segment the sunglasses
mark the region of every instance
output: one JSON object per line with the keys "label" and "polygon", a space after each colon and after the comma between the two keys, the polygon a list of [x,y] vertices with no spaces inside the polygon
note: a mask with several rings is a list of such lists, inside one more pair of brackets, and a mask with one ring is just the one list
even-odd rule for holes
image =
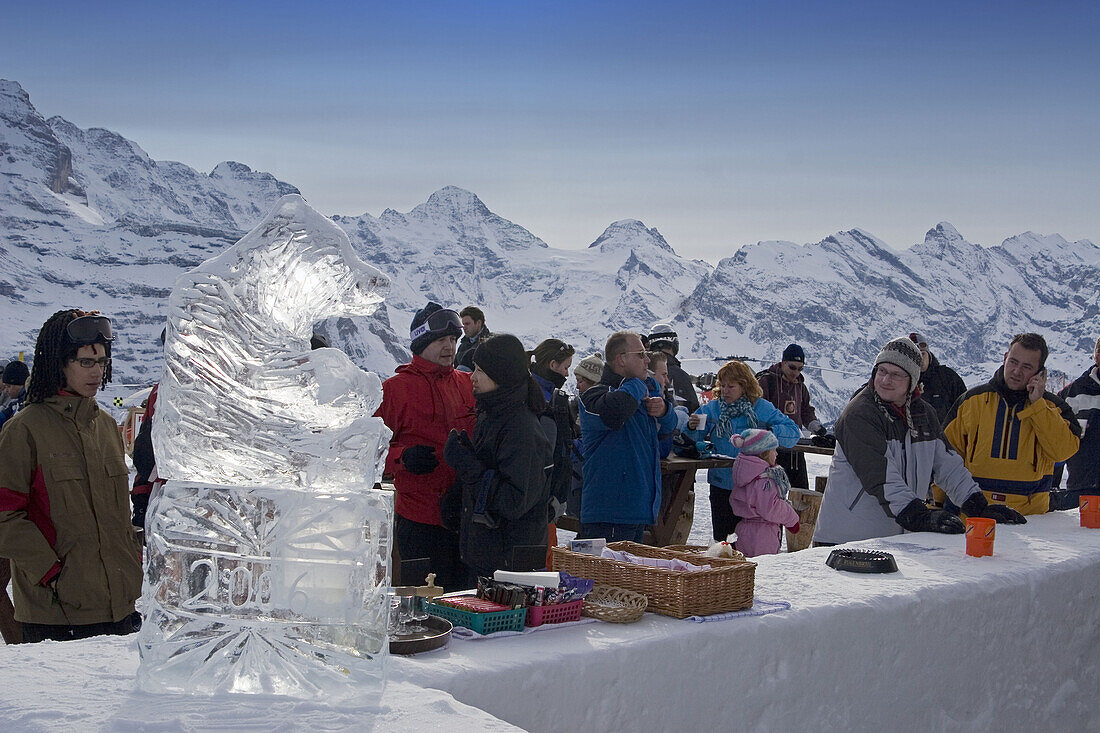
{"label": "sunglasses", "polygon": [[454,310],[444,309],[432,313],[421,325],[410,331],[410,338],[414,340],[425,334],[429,334],[439,337],[450,335],[459,336],[462,332],[462,320]]}
{"label": "sunglasses", "polygon": [[564,344],[554,355],[551,359],[551,361],[560,362],[564,361],[568,357],[575,355],[575,348],[569,344]]}
{"label": "sunglasses", "polygon": [[86,369],[90,369],[97,366],[105,369],[111,364],[111,357],[103,357],[98,359],[86,358],[77,358],[70,360],[76,363],[82,368]]}
{"label": "sunglasses", "polygon": [[100,315],[85,315],[77,318],[69,322],[65,330],[67,339],[73,344],[84,345],[100,342],[107,343],[114,340],[110,319]]}

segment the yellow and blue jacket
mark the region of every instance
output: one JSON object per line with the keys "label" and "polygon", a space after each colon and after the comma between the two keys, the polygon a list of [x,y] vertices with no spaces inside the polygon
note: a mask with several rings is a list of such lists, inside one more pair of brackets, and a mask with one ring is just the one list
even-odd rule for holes
{"label": "yellow and blue jacket", "polygon": [[967,390],[947,414],[944,432],[948,440],[962,456],[967,468],[990,501],[1009,505],[1024,514],[1045,513],[1048,509],[1054,463],[1066,460],[1078,451],[1080,440],[1080,429],[1071,409],[1062,398],[1048,391],[1041,400],[1029,405],[1026,391],[1010,391],[1004,381],[1002,366],[988,383]]}

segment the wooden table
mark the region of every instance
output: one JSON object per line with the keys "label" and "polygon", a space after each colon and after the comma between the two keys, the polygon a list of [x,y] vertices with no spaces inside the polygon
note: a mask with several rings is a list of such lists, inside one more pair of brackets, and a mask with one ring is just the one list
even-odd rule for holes
{"label": "wooden table", "polygon": [[797,444],[791,448],[787,449],[793,452],[797,452],[832,456],[835,452],[834,448],[830,448],[815,446],[811,444]]}
{"label": "wooden table", "polygon": [[[644,542],[654,546],[686,543],[691,530],[690,522],[681,522],[681,517],[692,515],[696,474],[699,470],[732,466],[734,459],[721,458],[690,459],[677,456],[671,456],[661,462],[662,478],[662,500],[657,523],[647,531]],[[834,449],[805,444],[796,444],[790,451],[832,456]],[[559,518],[557,527],[571,531],[579,531],[579,519],[566,515]],[[817,490],[822,491],[823,487],[819,486]]]}
{"label": "wooden table", "polygon": [[694,501],[694,489],[697,470],[727,467],[733,466],[734,459],[722,458],[690,459],[677,456],[671,456],[661,462],[662,476],[662,500],[657,523],[647,532],[646,543],[655,546],[663,546],[671,544],[686,544],[691,528],[690,523],[681,523],[680,518],[687,512],[693,513],[693,505],[689,508],[688,503]]}

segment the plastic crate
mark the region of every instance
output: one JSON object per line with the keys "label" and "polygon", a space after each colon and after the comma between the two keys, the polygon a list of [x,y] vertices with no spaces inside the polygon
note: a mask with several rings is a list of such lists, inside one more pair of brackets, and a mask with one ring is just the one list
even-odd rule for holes
{"label": "plastic crate", "polygon": [[527,608],[526,625],[530,627],[536,627],[545,624],[561,623],[579,620],[583,609],[584,599],[567,603],[545,606],[531,606]]}
{"label": "plastic crate", "polygon": [[472,629],[477,633],[485,635],[501,631],[523,631],[527,612],[526,608],[513,609],[501,611],[482,613],[474,613],[448,606],[433,603],[425,601],[424,605],[428,613],[444,618],[456,625]]}

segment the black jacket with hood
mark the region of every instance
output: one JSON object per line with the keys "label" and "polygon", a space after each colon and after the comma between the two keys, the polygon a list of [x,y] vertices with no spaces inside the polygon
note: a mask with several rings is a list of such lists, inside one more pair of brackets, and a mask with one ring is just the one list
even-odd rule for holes
{"label": "black jacket with hood", "polygon": [[[494,569],[526,571],[541,569],[544,562],[531,567],[513,566],[513,547],[528,545],[547,545],[549,486],[546,469],[552,462],[552,446],[539,424],[539,417],[527,404],[528,386],[526,382],[512,387],[501,386],[491,392],[476,395],[477,414],[472,441],[477,456],[486,469],[479,482],[461,482],[461,502],[460,551],[463,562],[479,575],[491,575]],[[475,507],[481,494],[485,502],[484,508],[490,524],[475,520]]]}

